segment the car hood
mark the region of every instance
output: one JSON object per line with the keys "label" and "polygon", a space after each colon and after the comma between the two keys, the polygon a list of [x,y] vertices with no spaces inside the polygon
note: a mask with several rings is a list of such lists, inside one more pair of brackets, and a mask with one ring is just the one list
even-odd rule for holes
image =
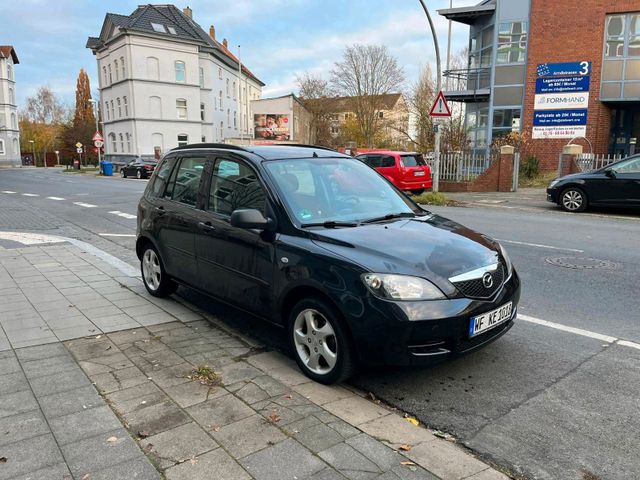
{"label": "car hood", "polygon": [[380,273],[393,273],[417,276],[429,279],[441,288],[445,294],[452,293],[453,288],[447,278],[495,263],[498,258],[499,245],[488,237],[438,215],[429,215],[408,219],[400,219],[383,223],[367,224],[351,228],[333,228],[313,231],[313,241],[319,246],[336,254],[349,259],[369,271]]}

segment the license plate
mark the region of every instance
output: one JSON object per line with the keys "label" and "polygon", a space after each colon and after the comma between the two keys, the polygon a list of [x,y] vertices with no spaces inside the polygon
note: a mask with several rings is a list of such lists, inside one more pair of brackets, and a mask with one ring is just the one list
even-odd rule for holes
{"label": "license plate", "polygon": [[414,176],[424,176],[425,174],[425,172],[423,171],[415,171],[414,174]]}
{"label": "license plate", "polygon": [[473,337],[481,333],[497,326],[510,318],[512,311],[512,301],[494,310],[470,319],[469,332],[469,337]]}

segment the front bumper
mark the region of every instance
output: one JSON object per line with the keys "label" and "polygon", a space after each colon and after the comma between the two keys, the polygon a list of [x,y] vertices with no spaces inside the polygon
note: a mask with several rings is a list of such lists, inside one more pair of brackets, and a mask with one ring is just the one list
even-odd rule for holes
{"label": "front bumper", "polygon": [[[517,316],[517,308],[520,296],[520,281],[516,271],[494,297],[488,300],[477,300],[461,298],[427,302],[391,302],[371,299],[367,315],[366,328],[353,327],[353,321],[350,322],[356,342],[360,359],[365,364],[416,365],[430,365],[474,351],[497,339],[512,327]],[[495,309],[511,301],[513,308],[511,318],[493,328],[473,337],[469,338],[469,324],[470,318]]]}
{"label": "front bumper", "polygon": [[547,188],[546,193],[547,191],[547,201],[558,204],[559,202],[559,190],[556,188]]}

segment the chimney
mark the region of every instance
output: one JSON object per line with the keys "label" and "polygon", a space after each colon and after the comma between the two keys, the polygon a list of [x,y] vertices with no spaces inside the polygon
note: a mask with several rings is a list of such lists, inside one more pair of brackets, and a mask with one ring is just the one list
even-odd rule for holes
{"label": "chimney", "polygon": [[187,7],[183,9],[183,11],[184,15],[188,17],[190,19],[192,19],[192,9],[189,7]]}
{"label": "chimney", "polygon": [[212,39],[215,40],[215,27],[212,25],[211,25],[209,30],[209,34]]}
{"label": "chimney", "polygon": [[222,43],[223,43],[224,48],[228,50],[228,42],[226,38],[224,38]]}

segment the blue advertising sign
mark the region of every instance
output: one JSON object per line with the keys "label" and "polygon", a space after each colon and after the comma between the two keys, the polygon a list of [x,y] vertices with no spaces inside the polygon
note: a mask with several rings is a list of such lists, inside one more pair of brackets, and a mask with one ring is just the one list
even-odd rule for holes
{"label": "blue advertising sign", "polygon": [[538,77],[561,76],[565,76],[578,75],[582,76],[591,74],[591,62],[585,61],[580,62],[552,63],[539,64],[537,68],[537,73]]}
{"label": "blue advertising sign", "polygon": [[584,76],[552,77],[536,78],[536,94],[566,93],[573,92],[588,92],[590,85],[590,78],[589,74]]}
{"label": "blue advertising sign", "polygon": [[587,109],[575,109],[573,110],[556,110],[534,111],[533,126],[578,126],[587,124]]}

